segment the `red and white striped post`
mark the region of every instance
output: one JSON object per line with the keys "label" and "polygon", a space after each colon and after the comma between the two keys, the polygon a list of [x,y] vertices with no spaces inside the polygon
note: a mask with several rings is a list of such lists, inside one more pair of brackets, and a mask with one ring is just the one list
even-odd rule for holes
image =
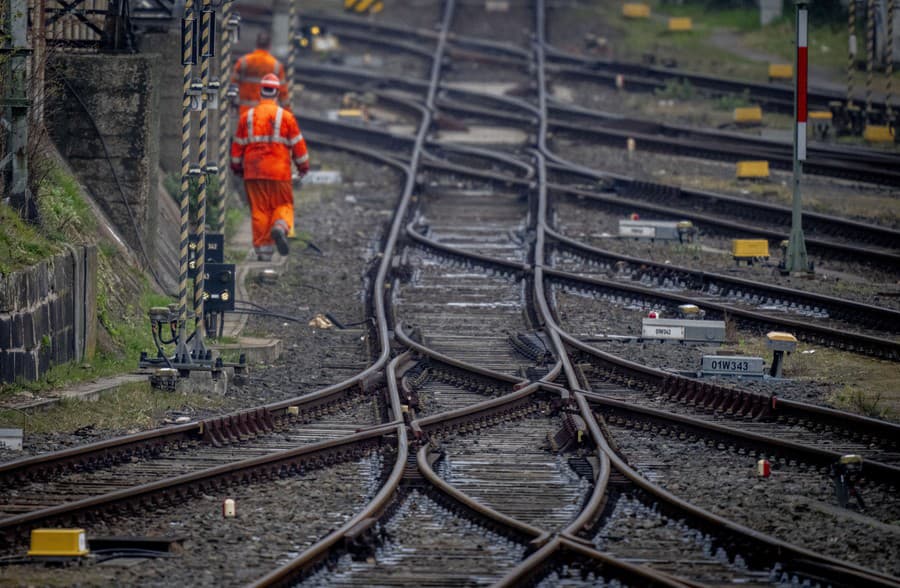
{"label": "red and white striped post", "polygon": [[794,132],[793,191],[792,224],[784,270],[788,273],[810,271],[802,226],[801,182],[802,172],[802,162],[806,160],[807,152],[807,140],[808,36],[808,0],[796,0],[796,44],[797,50],[795,64],[795,119]]}

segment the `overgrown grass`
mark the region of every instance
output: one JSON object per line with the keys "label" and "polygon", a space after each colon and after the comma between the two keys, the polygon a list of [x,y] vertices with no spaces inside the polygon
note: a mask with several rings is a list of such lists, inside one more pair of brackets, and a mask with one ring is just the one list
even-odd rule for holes
{"label": "overgrown grass", "polygon": [[63,400],[56,406],[48,410],[30,413],[0,409],[0,423],[23,427],[25,434],[70,433],[88,427],[106,430],[123,430],[144,429],[157,426],[168,410],[192,412],[198,408],[220,407],[225,403],[220,397],[207,397],[195,394],[166,393],[152,390],[148,383],[125,384],[117,390],[104,395],[96,401],[88,401],[69,399]]}
{"label": "overgrown grass", "polygon": [[60,251],[59,245],[48,238],[37,228],[23,221],[15,210],[8,206],[0,204],[0,224],[3,228],[0,232],[0,274],[7,274],[36,263]]}

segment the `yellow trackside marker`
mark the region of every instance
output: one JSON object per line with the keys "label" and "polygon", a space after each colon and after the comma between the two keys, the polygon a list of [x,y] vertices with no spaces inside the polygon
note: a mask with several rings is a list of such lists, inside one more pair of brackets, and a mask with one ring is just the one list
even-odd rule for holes
{"label": "yellow trackside marker", "polygon": [[668,22],[668,30],[672,32],[686,32],[692,30],[692,19],[688,17],[671,17]]}
{"label": "yellow trackside marker", "polygon": [[344,0],[344,6],[345,10],[348,10],[352,8],[356,2],[356,0]]}
{"label": "yellow trackside marker", "polygon": [[768,77],[771,79],[793,79],[793,66],[790,64],[769,64]]}
{"label": "yellow trackside marker", "polygon": [[869,125],[865,128],[863,137],[866,141],[875,143],[876,142],[894,142],[894,136],[889,126]]}
{"label": "yellow trackside marker", "polygon": [[355,7],[356,12],[361,13],[366,12],[375,1],[376,0],[359,0]]}
{"label": "yellow trackside marker", "polygon": [[39,557],[73,557],[84,556],[89,553],[84,529],[34,529],[31,533],[31,546],[27,555]]}
{"label": "yellow trackside marker", "polygon": [[622,8],[622,13],[624,17],[633,19],[644,18],[648,18],[650,15],[650,6],[643,3],[625,3]]}
{"label": "yellow trackside marker", "polygon": [[768,161],[738,161],[736,168],[736,177],[740,179],[763,178],[769,178],[769,166]]}
{"label": "yellow trackside marker", "polygon": [[733,116],[735,123],[745,124],[756,123],[762,123],[762,109],[758,106],[753,107],[743,107],[735,108]]}
{"label": "yellow trackside marker", "polygon": [[817,120],[826,120],[830,121],[834,118],[832,112],[828,111],[808,111],[808,119]]}
{"label": "yellow trackside marker", "polygon": [[370,12],[374,14],[380,13],[383,10],[384,6],[383,2],[378,1],[374,4]]}
{"label": "yellow trackside marker", "polygon": [[732,242],[732,254],[734,258],[738,259],[769,258],[769,245],[767,239],[734,239]]}

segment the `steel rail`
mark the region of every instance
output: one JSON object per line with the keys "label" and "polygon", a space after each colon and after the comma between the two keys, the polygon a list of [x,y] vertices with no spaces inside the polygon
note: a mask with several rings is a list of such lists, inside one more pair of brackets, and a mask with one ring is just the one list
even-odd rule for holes
{"label": "steel rail", "polygon": [[[594,170],[574,163],[549,153],[548,157],[554,161],[547,166],[555,173],[584,179],[617,193],[612,197],[554,183],[550,187],[621,208],[628,207],[682,219],[692,220],[710,228],[732,234],[736,233],[779,241],[787,238],[791,210],[784,206],[762,202],[749,201],[740,197],[637,180],[628,176]],[[804,225],[808,231],[807,246],[810,251],[828,258],[867,260],[893,267],[900,267],[900,254],[894,253],[900,240],[900,231],[876,225],[814,212],[804,212]],[[741,219],[762,220],[785,227],[785,232],[750,226],[745,223],[706,216],[688,208],[674,208],[672,204],[682,202],[688,207],[705,204],[714,205]],[[447,89],[448,95],[455,94],[492,101],[507,108],[518,108],[534,115],[534,107],[518,100],[478,94],[458,89]],[[323,74],[332,74],[359,80],[375,80],[374,74],[363,72],[349,72],[344,68],[311,68]],[[876,245],[885,249],[876,249],[820,239],[815,234],[832,235],[844,235],[853,240]],[[461,101],[453,101],[454,112],[465,112]],[[506,115],[503,120],[523,120],[520,116]],[[410,84],[410,80],[401,80],[405,84]],[[332,130],[336,123],[330,122]],[[481,109],[480,114],[488,113]]]}
{"label": "steel rail", "polygon": [[601,249],[587,244],[548,228],[547,235],[563,249],[614,265],[621,262],[653,275],[676,279],[686,283],[687,287],[702,292],[714,285],[725,290],[761,296],[768,300],[787,301],[804,308],[827,311],[829,317],[857,323],[861,326],[883,330],[887,332],[900,332],[900,311],[845,299],[781,286],[762,283],[747,279],[718,273],[692,269],[687,267],[657,262]]}
{"label": "steel rail", "polygon": [[[791,554],[791,565],[803,568],[804,563],[803,558],[808,556],[814,559],[810,570],[815,574],[821,574],[825,579],[846,578],[852,586],[860,580],[866,581],[881,582],[888,585],[898,582],[895,578],[842,561],[838,569],[831,569],[825,573],[817,563],[825,563],[834,567],[834,563],[813,552],[788,544],[741,526],[681,501],[684,507],[691,506],[691,511],[707,520],[717,522],[729,529],[742,531],[744,536],[757,538],[770,549],[775,548],[776,553]],[[536,0],[536,20],[537,42],[535,48],[542,112],[546,112],[546,86],[544,78],[545,50],[544,0]],[[662,491],[662,489],[637,475],[632,478],[633,471],[610,448],[605,438],[601,435],[598,439],[603,452],[609,456],[616,468],[636,483],[648,490]],[[544,184],[539,191],[539,208],[537,246],[541,251],[544,247],[543,236],[547,226],[546,217],[547,197],[546,188]],[[561,339],[566,334],[556,322],[553,312],[544,313],[545,327]],[[542,258],[539,254],[535,260],[535,288],[542,289],[536,296],[543,295],[543,284],[541,278],[543,271],[541,267]],[[538,139],[538,146],[542,154],[547,153],[546,142],[546,123],[543,122]],[[539,156],[539,173],[542,179],[545,172],[544,160]],[[677,503],[678,499],[670,494],[666,497],[670,503]],[[570,384],[577,384],[577,377],[569,375]],[[562,348],[558,348],[559,355],[569,358]],[[572,389],[577,394],[581,391]]]}

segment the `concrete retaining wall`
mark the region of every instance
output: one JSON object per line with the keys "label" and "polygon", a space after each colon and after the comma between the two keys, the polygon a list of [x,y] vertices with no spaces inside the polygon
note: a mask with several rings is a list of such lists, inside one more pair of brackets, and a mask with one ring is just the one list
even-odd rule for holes
{"label": "concrete retaining wall", "polygon": [[19,380],[32,381],[42,376],[53,366],[71,361],[79,361],[93,357],[96,341],[97,309],[97,251],[95,246],[68,247],[66,251],[27,269],[0,277],[0,384]]}
{"label": "concrete retaining wall", "polygon": [[158,214],[159,112],[160,55],[101,55],[59,54],[52,58],[53,69],[66,80],[47,107],[47,126],[62,155],[66,158],[80,180],[129,244],[140,255],[142,248],[150,260],[154,259]]}

